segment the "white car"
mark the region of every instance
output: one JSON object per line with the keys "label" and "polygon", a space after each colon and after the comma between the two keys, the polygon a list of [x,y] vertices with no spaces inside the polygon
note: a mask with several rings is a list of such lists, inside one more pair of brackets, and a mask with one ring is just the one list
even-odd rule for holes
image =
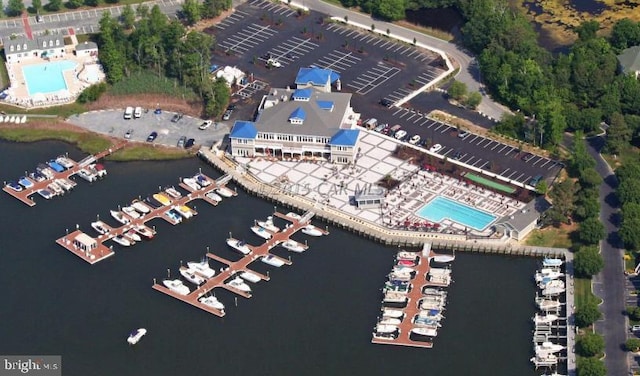
{"label": "white car", "polygon": [[409,141],[410,144],[415,145],[420,141],[421,137],[419,135],[415,135],[411,137]]}
{"label": "white car", "polygon": [[434,144],[429,150],[430,152],[435,153],[442,149],[442,145],[440,144]]}
{"label": "white car", "polygon": [[394,133],[394,137],[399,140],[403,139],[407,134],[407,132],[403,130],[398,130],[398,131]]}
{"label": "white car", "polygon": [[269,59],[268,59],[266,64],[269,66],[275,67],[278,68],[282,67],[282,64],[275,59],[271,58]]}
{"label": "white car", "polygon": [[210,120],[205,120],[199,127],[200,130],[205,130],[209,128],[212,124],[212,121]]}

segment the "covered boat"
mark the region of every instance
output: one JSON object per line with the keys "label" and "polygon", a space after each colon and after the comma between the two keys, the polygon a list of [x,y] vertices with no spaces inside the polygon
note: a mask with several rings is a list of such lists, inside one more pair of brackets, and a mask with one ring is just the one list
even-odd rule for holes
{"label": "covered boat", "polygon": [[135,330],[130,333],[128,338],[127,341],[130,345],[134,345],[138,343],[147,332],[148,331],[144,328],[140,328]]}
{"label": "covered boat", "polygon": [[261,261],[267,264],[275,267],[279,267],[284,266],[285,262],[276,256],[272,255],[273,254],[269,254],[264,256],[261,258]]}
{"label": "covered boat", "polygon": [[252,252],[246,242],[233,238],[228,238],[226,241],[228,245],[237,251],[244,255],[247,255]]}

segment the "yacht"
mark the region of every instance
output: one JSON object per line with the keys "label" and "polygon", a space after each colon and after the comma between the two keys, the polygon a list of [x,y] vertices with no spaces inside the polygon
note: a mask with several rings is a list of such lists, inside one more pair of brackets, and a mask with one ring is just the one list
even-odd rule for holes
{"label": "yacht", "polygon": [[258,275],[252,272],[248,271],[244,271],[239,274],[239,276],[243,279],[253,283],[257,283],[262,279]]}
{"label": "yacht", "polygon": [[89,182],[94,182],[97,180],[97,176],[93,174],[86,169],[80,169],[76,174],[81,178]]}
{"label": "yacht", "polygon": [[288,250],[293,252],[300,253],[304,252],[308,247],[307,246],[292,239],[289,239],[279,245],[283,247]]}
{"label": "yacht", "polygon": [[190,289],[185,285],[184,285],[182,281],[178,279],[170,280],[163,280],[163,284],[172,291],[177,293],[181,295],[187,295],[190,293]]}
{"label": "yacht", "polygon": [[299,221],[302,217],[298,214],[293,212],[290,212],[285,215],[285,216],[291,219]]}
{"label": "yacht", "polygon": [[398,309],[384,308],[382,310],[382,316],[384,317],[399,318],[403,317],[404,313],[404,311]]}
{"label": "yacht", "polygon": [[398,331],[398,327],[395,325],[389,325],[381,324],[377,324],[375,328],[375,332],[380,333],[393,333]]}
{"label": "yacht", "polygon": [[540,344],[535,346],[534,349],[537,355],[538,354],[551,353],[555,353],[564,350],[565,348],[564,346],[547,341],[545,341]]}
{"label": "yacht", "polygon": [[409,267],[413,267],[417,265],[416,261],[414,259],[413,261],[409,260],[398,260],[396,264],[398,266]]}
{"label": "yacht", "polygon": [[405,251],[401,251],[396,255],[396,259],[399,260],[405,260],[414,261],[417,259],[418,255],[417,253]]}
{"label": "yacht", "polygon": [[187,262],[187,267],[192,270],[206,278],[212,278],[215,274],[215,270],[211,268],[207,260],[203,259],[202,261],[198,262]]}
{"label": "yacht", "polygon": [[558,258],[544,258],[542,263],[543,267],[559,267],[563,264],[563,260]]}
{"label": "yacht", "polygon": [[124,225],[126,225],[130,223],[130,219],[125,216],[121,211],[114,210],[110,210],[110,213],[113,218],[120,223]]}
{"label": "yacht", "polygon": [[73,182],[67,179],[61,178],[57,179],[55,179],[54,182],[64,189],[64,190],[69,191],[74,188],[76,184]]}
{"label": "yacht", "polygon": [[429,287],[424,287],[422,291],[423,294],[429,296],[439,296],[446,297],[447,295],[447,291],[439,288]]}
{"label": "yacht", "polygon": [[397,318],[383,317],[378,321],[378,324],[385,325],[396,325],[396,326],[401,324],[401,320]]}
{"label": "yacht", "polygon": [[99,164],[91,164],[88,166],[88,170],[98,178],[102,178],[107,175],[107,171],[104,166],[105,165]]}
{"label": "yacht", "polygon": [[225,186],[220,186],[215,189],[215,192],[219,194],[220,196],[228,198],[233,196],[236,195],[236,192]]}
{"label": "yacht", "polygon": [[394,266],[392,273],[400,273],[407,274],[405,273],[413,274],[415,273],[415,269],[411,268],[411,267],[396,265],[397,266]]}
{"label": "yacht", "polygon": [[185,185],[186,185],[193,190],[197,190],[196,191],[201,189],[201,187],[196,181],[194,178],[183,178],[182,180]]}
{"label": "yacht", "polygon": [[246,242],[233,238],[228,238],[226,241],[228,245],[237,251],[244,255],[247,255],[252,252]]}
{"label": "yacht", "polygon": [[41,163],[36,167],[36,171],[46,177],[46,179],[53,179],[55,175],[53,170],[45,164]]}
{"label": "yacht", "polygon": [[383,302],[386,303],[402,303],[406,304],[408,300],[407,295],[403,293],[397,292],[385,292]]}
{"label": "yacht", "polygon": [[54,181],[47,185],[47,188],[51,191],[56,195],[63,195],[65,191]]}
{"label": "yacht", "polygon": [[323,232],[317,227],[313,225],[310,224],[302,228],[301,232],[307,235],[312,236],[318,237],[323,235]]}
{"label": "yacht", "polygon": [[533,318],[532,319],[535,325],[544,324],[550,324],[556,321],[559,317],[556,315],[551,314],[541,315],[535,314]]}
{"label": "yacht", "polygon": [[194,216],[195,211],[193,210],[189,207],[185,205],[181,205],[179,206],[175,206],[174,209],[177,213],[186,219],[188,219]]}
{"label": "yacht", "polygon": [[132,243],[139,242],[142,240],[142,239],[138,233],[135,230],[131,229],[122,234],[125,238],[129,239]]}
{"label": "yacht", "polygon": [[205,195],[206,197],[215,202],[218,203],[222,201],[222,197],[216,193],[212,191],[211,192],[207,192]]}
{"label": "yacht", "polygon": [[34,186],[34,182],[32,180],[25,176],[23,176],[19,178],[18,183],[19,184],[26,189],[28,189]]}
{"label": "yacht", "polygon": [[6,186],[12,190],[17,192],[21,192],[24,188],[21,185],[14,181],[10,181],[6,183]]}
{"label": "yacht", "polygon": [[29,173],[29,177],[33,180],[37,182],[39,182],[43,181],[47,179],[46,176],[45,176],[40,173],[36,171],[37,172],[33,172]]}
{"label": "yacht", "polygon": [[413,279],[413,277],[411,273],[395,273],[393,272],[388,275],[388,279],[391,280],[403,281],[407,281],[407,282]]}
{"label": "yacht", "polygon": [[261,261],[267,264],[275,267],[279,267],[284,266],[285,262],[279,258],[271,254],[270,254],[263,256],[261,259]]}
{"label": "yacht", "polygon": [[112,240],[117,243],[123,246],[127,247],[132,245],[131,241],[121,235],[118,235],[114,237],[113,236]]}
{"label": "yacht", "polygon": [[549,299],[540,298],[536,299],[536,303],[541,311],[549,311],[556,310],[560,308],[561,304],[559,301]]}
{"label": "yacht", "polygon": [[551,288],[565,288],[565,284],[564,281],[560,280],[546,280],[539,283],[538,286],[540,289]]}
{"label": "yacht", "polygon": [[135,330],[130,333],[128,338],[127,341],[130,345],[134,345],[138,343],[145,334],[146,336],[147,330],[143,328],[140,328]]}
{"label": "yacht", "polygon": [[239,277],[235,277],[235,278],[225,284],[227,285],[234,288],[246,293],[251,293],[251,289],[250,286],[245,283],[243,279]]}
{"label": "yacht", "polygon": [[155,231],[145,225],[141,224],[137,225],[132,228],[139,234],[147,239],[151,239],[155,236]]}
{"label": "yacht", "polygon": [[258,226],[259,226],[271,232],[276,233],[280,231],[280,228],[274,225],[272,216],[268,216],[266,220],[267,221],[257,221]]}
{"label": "yacht", "polygon": [[430,256],[430,260],[432,260],[437,263],[449,263],[455,260],[455,255],[439,254],[438,254],[431,257]]}
{"label": "yacht", "polygon": [[535,357],[531,358],[530,360],[536,367],[549,366],[554,366],[558,364],[558,359],[556,355],[549,353],[537,353]]}
{"label": "yacht", "polygon": [[251,229],[251,231],[255,233],[257,235],[266,240],[270,239],[273,236],[268,231],[263,228],[259,226],[252,226]]}
{"label": "yacht", "polygon": [[561,272],[557,270],[549,268],[544,268],[537,272],[536,271],[535,277],[535,281],[537,282],[541,282],[545,280],[554,280],[564,276],[564,273]]}
{"label": "yacht", "polygon": [[142,215],[149,213],[151,210],[147,205],[140,201],[133,201],[131,205],[131,207],[132,207],[141,214],[144,214]]}
{"label": "yacht", "polygon": [[439,310],[443,309],[445,302],[444,300],[426,300],[422,299],[421,298],[419,307],[423,310],[429,310],[433,309],[435,310]]}
{"label": "yacht", "polygon": [[123,212],[127,215],[133,219],[137,219],[141,217],[141,215],[136,209],[131,206],[125,206],[123,207],[122,208],[122,212]]}
{"label": "yacht", "polygon": [[91,227],[97,232],[100,234],[104,235],[108,233],[110,230],[109,226],[107,226],[104,222],[100,221],[96,221],[91,223]]}
{"label": "yacht", "polygon": [[411,329],[411,334],[420,337],[428,337],[432,338],[437,336],[437,329],[424,327],[415,327]]}
{"label": "yacht", "polygon": [[51,168],[58,173],[63,172],[66,170],[65,168],[54,160],[53,159],[46,163],[49,165],[50,169]]}
{"label": "yacht", "polygon": [[46,189],[41,189],[36,192],[40,195],[40,196],[46,199],[51,199],[54,195],[52,192]]}
{"label": "yacht", "polygon": [[200,173],[199,173],[195,175],[194,178],[198,184],[202,187],[206,187],[212,184],[211,183],[211,182],[207,177]]}
{"label": "yacht", "polygon": [[441,325],[440,321],[443,317],[424,317],[418,316],[413,319],[413,324],[418,327],[427,327],[436,328],[441,327]]}
{"label": "yacht", "polygon": [[565,292],[566,291],[564,287],[556,286],[548,286],[543,289],[541,293],[544,296],[557,296]]}
{"label": "yacht", "polygon": [[189,281],[197,285],[199,285],[205,282],[205,279],[204,279],[194,272],[196,271],[189,268],[182,266],[184,267],[180,267],[179,271],[182,276]]}
{"label": "yacht", "polygon": [[166,193],[171,197],[175,199],[179,199],[182,196],[180,192],[178,191],[173,187],[166,187],[165,190]]}
{"label": "yacht", "polygon": [[450,270],[452,269],[442,268],[430,268],[429,272],[427,273],[432,276],[439,276],[450,275],[452,271]]}
{"label": "yacht", "polygon": [[199,302],[205,305],[218,310],[223,311],[225,307],[224,304],[219,301],[215,296],[211,295],[208,296],[199,298]]}
{"label": "yacht", "polygon": [[61,165],[67,169],[73,168],[75,164],[71,160],[64,156],[60,156],[54,160]]}
{"label": "yacht", "polygon": [[171,205],[172,201],[170,198],[161,193],[156,193],[151,196],[157,201],[160,202],[163,206],[167,206]]}

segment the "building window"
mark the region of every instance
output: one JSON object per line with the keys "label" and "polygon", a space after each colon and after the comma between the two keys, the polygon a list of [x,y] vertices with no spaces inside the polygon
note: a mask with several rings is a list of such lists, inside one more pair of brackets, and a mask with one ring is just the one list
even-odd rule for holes
{"label": "building window", "polygon": [[60,44],[59,42],[61,41],[57,40],[55,42],[56,47],[57,46],[61,45]]}

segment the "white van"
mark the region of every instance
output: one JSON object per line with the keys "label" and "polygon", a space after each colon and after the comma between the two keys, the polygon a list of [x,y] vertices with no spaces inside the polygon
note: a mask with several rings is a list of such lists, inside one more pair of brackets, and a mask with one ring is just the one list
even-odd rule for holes
{"label": "white van", "polygon": [[140,107],[135,107],[134,113],[133,115],[136,119],[141,117],[142,113],[142,108]]}
{"label": "white van", "polygon": [[126,107],[124,114],[124,119],[132,119],[133,114],[134,110],[133,107]]}

